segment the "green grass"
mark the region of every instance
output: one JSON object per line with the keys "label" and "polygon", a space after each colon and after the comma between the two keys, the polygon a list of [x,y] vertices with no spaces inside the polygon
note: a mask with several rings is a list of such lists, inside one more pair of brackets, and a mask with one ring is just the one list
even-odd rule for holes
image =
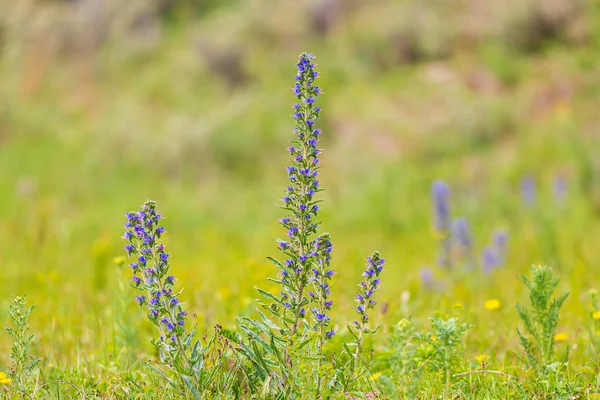
{"label": "green grass", "polygon": [[[430,315],[451,315],[459,304],[461,320],[475,326],[466,333],[463,369],[478,369],[477,355],[487,355],[488,368],[520,377],[470,374],[457,378],[449,389],[431,374],[431,387],[421,398],[464,396],[475,398],[533,398],[554,398],[540,382],[530,389],[520,360],[523,356],[516,329],[521,324],[514,305],[528,300],[519,276],[535,264],[550,264],[561,281],[559,292],[569,291],[557,328],[569,338],[557,345],[561,352],[569,347],[568,382],[597,390],[599,327],[588,292],[599,286],[600,178],[597,103],[600,86],[595,67],[600,61],[595,43],[574,46],[553,41],[539,53],[527,54],[491,41],[479,44],[475,51],[459,52],[446,59],[380,69],[360,49],[377,49],[378,37],[364,37],[350,18],[326,40],[310,36],[290,46],[259,41],[260,32],[243,37],[249,55],[243,62],[253,79],[247,86],[231,90],[197,58],[192,33],[218,31],[220,24],[241,21],[245,11],[225,10],[211,18],[169,29],[151,54],[123,54],[118,44],[110,44],[93,61],[94,71],[84,63],[60,59],[41,67],[43,78],[36,84],[37,70],[21,58],[0,61],[0,322],[6,326],[10,296],[27,294],[28,303],[37,305],[29,321],[36,340],[33,353],[42,359],[42,376],[58,397],[128,397],[139,385],[158,395],[162,382],[140,363],[156,356],[149,340],[153,331],[134,303],[134,291],[123,284],[130,276],[112,261],[123,254],[121,237],[124,213],[152,197],[164,213],[174,271],[185,290],[181,296],[203,332],[211,332],[215,323],[234,329],[236,315],[254,315],[256,287],[276,272],[265,257],[277,253],[274,237],[283,235],[276,221],[282,215],[275,205],[285,186],[285,147],[292,130],[290,85],[296,54],[308,48],[317,55],[325,93],[323,121],[323,229],[333,235],[336,276],[334,322],[342,327],[351,314],[351,295],[359,279],[365,255],[377,247],[387,260],[379,301],[387,311],[377,313],[383,328],[371,342],[376,354],[385,354],[386,341],[402,318],[410,318],[419,331],[427,328]],[[446,179],[452,186],[452,214],[469,218],[478,255],[497,226],[510,231],[507,265],[488,276],[478,272],[449,274],[436,267],[436,242],[431,232],[430,184],[436,178]],[[519,182],[524,173],[533,173],[540,188],[535,209],[526,209],[519,196]],[[568,177],[569,189],[564,208],[553,203],[552,180],[558,172]],[[491,92],[470,88],[468,81],[481,69],[501,88]],[[420,284],[419,269],[428,264],[442,283],[440,290],[429,291]],[[10,338],[0,334],[0,371],[8,371]],[[501,301],[498,311],[483,307],[489,298]],[[290,21],[274,20],[279,30]]]}

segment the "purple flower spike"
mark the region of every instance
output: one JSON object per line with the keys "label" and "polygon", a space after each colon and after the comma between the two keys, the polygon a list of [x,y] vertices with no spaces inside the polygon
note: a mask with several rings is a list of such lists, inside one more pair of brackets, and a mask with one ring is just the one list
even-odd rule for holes
{"label": "purple flower spike", "polygon": [[[180,343],[179,338],[187,334],[184,327],[186,313],[182,310],[178,299],[172,288],[175,282],[174,276],[168,275],[169,265],[169,254],[165,252],[165,245],[159,241],[166,230],[158,224],[163,217],[157,212],[155,202],[147,201],[138,212],[131,212],[126,214],[127,221],[125,225],[126,229],[123,238],[129,242],[125,248],[129,256],[135,256],[136,260],[130,264],[133,271],[132,286],[143,293],[136,297],[136,301],[148,311],[147,315],[150,321],[157,325],[162,324],[168,331],[172,332],[171,340]],[[177,313],[177,319],[173,322],[171,315],[172,311]],[[160,341],[164,343],[164,338],[160,336]]]}

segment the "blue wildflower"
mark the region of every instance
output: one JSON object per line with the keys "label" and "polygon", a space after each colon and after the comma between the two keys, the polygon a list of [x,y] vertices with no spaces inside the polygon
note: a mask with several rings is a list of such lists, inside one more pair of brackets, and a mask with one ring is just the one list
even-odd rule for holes
{"label": "blue wildflower", "polygon": [[357,300],[358,304],[356,310],[359,315],[362,322],[361,329],[365,329],[365,325],[368,320],[368,311],[374,308],[376,302],[371,299],[374,293],[379,287],[381,282],[379,276],[379,275],[383,270],[383,265],[385,261],[378,252],[374,252],[367,260],[367,264],[363,275],[365,278],[359,285],[361,290],[357,296]]}
{"label": "blue wildflower", "polygon": [[536,183],[534,179],[531,175],[527,174],[522,178],[521,183],[521,193],[523,200],[527,206],[533,206],[535,202],[536,194]]}
{"label": "blue wildflower", "polygon": [[[155,324],[162,324],[170,331],[174,332],[172,337],[178,338],[188,334],[182,329],[175,329],[175,320],[178,325],[183,327],[186,313],[182,310],[177,295],[168,286],[174,285],[175,279],[172,275],[168,275],[169,265],[169,254],[165,252],[164,244],[160,242],[161,236],[165,231],[164,227],[158,225],[163,215],[157,213],[155,201],[147,201],[137,213],[127,213],[126,230],[123,237],[130,242],[126,247],[128,255],[138,254],[137,260],[130,264],[133,271],[133,283],[135,288],[145,293],[136,297],[136,301],[148,310],[148,318]],[[179,319],[171,320],[171,314],[177,313]],[[168,304],[169,308],[164,307]],[[165,340],[161,337],[160,341]]]}
{"label": "blue wildflower", "polygon": [[459,217],[453,221],[453,234],[454,238],[459,246],[461,250],[461,254],[464,258],[467,266],[469,269],[473,269],[473,255],[472,248],[473,244],[472,241],[472,237],[467,219],[464,217]]}
{"label": "blue wildflower", "polygon": [[450,223],[450,189],[447,183],[442,180],[435,180],[432,186],[431,193],[433,202],[434,220],[434,227],[436,232],[440,238],[440,248],[439,261],[442,266],[447,267],[451,266],[450,254],[451,248],[451,244],[449,235]]}

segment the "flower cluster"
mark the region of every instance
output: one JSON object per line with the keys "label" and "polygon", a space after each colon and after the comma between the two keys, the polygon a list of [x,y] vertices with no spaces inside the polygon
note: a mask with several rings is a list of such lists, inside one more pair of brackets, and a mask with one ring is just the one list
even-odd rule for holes
{"label": "flower cluster", "polygon": [[451,265],[450,255],[451,247],[451,243],[449,239],[450,219],[450,206],[449,202],[450,198],[450,189],[447,183],[441,180],[435,180],[432,186],[431,194],[433,202],[434,214],[434,227],[436,232],[440,238],[440,248],[439,261],[440,265],[447,267]]}
{"label": "flower cluster", "polygon": [[504,230],[498,229],[493,234],[491,243],[485,247],[482,253],[482,268],[485,273],[490,273],[494,269],[503,265],[506,258],[508,235]]}
{"label": "flower cluster", "polygon": [[336,329],[329,329],[330,318],[326,313],[331,309],[333,302],[330,298],[330,286],[329,281],[331,280],[334,273],[330,268],[331,255],[333,247],[329,234],[324,234],[317,237],[313,242],[314,248],[315,261],[312,271],[313,276],[312,280],[314,291],[310,291],[308,295],[317,305],[311,309],[313,317],[314,323],[313,329],[321,334],[327,339],[333,338]]}
{"label": "flower cluster", "polygon": [[521,181],[521,195],[524,201],[527,206],[533,206],[536,200],[536,183],[532,175],[525,175]]}
{"label": "flower cluster", "polygon": [[160,342],[165,343],[165,337],[173,344],[177,344],[185,334],[185,320],[186,312],[182,310],[178,297],[178,293],[174,293],[173,288],[175,278],[169,274],[169,254],[165,252],[165,246],[160,240],[165,231],[164,227],[160,226],[161,214],[156,211],[156,202],[146,201],[138,212],[126,212],[125,232],[123,238],[129,242],[125,247],[128,256],[135,258],[135,261],[129,264],[133,272],[132,285],[143,293],[136,297],[138,304],[147,310],[149,320],[159,327],[161,333]]}
{"label": "flower cluster", "polygon": [[[287,258],[281,270],[281,282],[286,290],[281,294],[282,303],[292,312],[296,319],[304,317],[306,311],[304,307],[307,303],[304,297],[304,289],[309,282],[311,269],[314,264],[324,260],[320,253],[322,244],[310,239],[316,233],[319,223],[316,219],[319,210],[318,201],[314,200],[314,196],[319,190],[318,172],[319,152],[317,145],[321,130],[315,127],[321,110],[315,103],[321,91],[314,83],[319,74],[314,69],[313,56],[305,53],[299,56],[293,91],[298,100],[293,107],[293,116],[296,122],[294,130],[296,137],[288,148],[292,164],[287,167],[287,172],[290,183],[283,198],[283,208],[291,214],[279,220],[286,230],[288,239],[279,241],[279,248]],[[315,313],[316,318],[324,320],[323,312]]]}
{"label": "flower cluster", "polygon": [[380,256],[379,252],[374,252],[367,260],[366,268],[363,273],[364,280],[359,285],[360,291],[356,298],[357,304],[356,311],[359,315],[361,321],[354,321],[354,325],[358,328],[363,327],[367,324],[369,319],[368,312],[369,310],[374,308],[376,302],[373,298],[375,292],[379,287],[381,282],[379,276],[383,269],[383,265],[386,261]]}
{"label": "flower cluster", "polygon": [[437,180],[433,183],[431,192],[434,208],[435,228],[439,233],[444,234],[448,232],[450,221],[450,207],[449,205],[450,189],[447,183],[442,180]]}
{"label": "flower cluster", "polygon": [[467,219],[464,217],[459,217],[453,221],[453,235],[455,240],[459,246],[461,251],[461,255],[466,259],[467,266],[472,269],[473,265],[473,261],[472,250],[473,244],[472,237]]}

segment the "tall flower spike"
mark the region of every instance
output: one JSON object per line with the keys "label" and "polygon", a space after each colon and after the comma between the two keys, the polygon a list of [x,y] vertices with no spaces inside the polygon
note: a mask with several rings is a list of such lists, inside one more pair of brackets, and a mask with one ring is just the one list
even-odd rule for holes
{"label": "tall flower spike", "polygon": [[186,312],[182,310],[177,293],[172,292],[175,278],[169,274],[169,254],[165,252],[165,246],[160,240],[165,231],[163,227],[159,226],[161,214],[157,212],[155,202],[149,200],[144,203],[139,211],[126,213],[125,232],[123,237],[128,243],[125,247],[127,254],[136,260],[130,264],[133,273],[132,286],[142,292],[135,300],[147,311],[148,319],[160,329],[160,339],[158,345],[164,344],[168,348],[176,348],[182,346],[181,342],[186,335],[185,322]]}
{"label": "tall flower spike", "polygon": [[453,235],[461,250],[461,256],[464,257],[466,263],[468,268],[472,269],[474,264],[473,259],[472,246],[473,248],[472,237],[468,222],[465,217],[461,217],[453,220]]}
{"label": "tall flower spike", "polygon": [[312,278],[314,293],[311,297],[317,305],[311,309],[314,323],[313,328],[319,334],[322,339],[326,340],[332,338],[335,333],[335,329],[329,329],[330,318],[327,314],[331,309],[333,302],[330,298],[330,290],[331,286],[329,282],[332,278],[334,272],[330,268],[331,255],[333,247],[329,234],[324,234],[317,237],[313,243],[314,247],[313,256],[316,260],[312,269],[313,276]]}
{"label": "tall flower spike", "polygon": [[521,193],[523,200],[527,206],[533,206],[536,200],[536,183],[533,177],[528,174],[523,177],[521,181]]}
{"label": "tall flower spike", "polygon": [[[304,317],[309,300],[305,295],[306,286],[309,282],[312,266],[319,261],[319,251],[315,251],[312,238],[316,233],[319,223],[316,219],[319,211],[318,201],[313,199],[320,186],[317,177],[319,172],[318,159],[319,151],[317,145],[321,130],[315,127],[321,110],[315,103],[322,90],[314,84],[319,74],[314,70],[314,57],[310,54],[302,53],[298,60],[293,92],[298,100],[293,106],[293,117],[297,123],[294,129],[296,137],[288,148],[291,161],[286,170],[290,182],[283,199],[283,208],[290,214],[279,221],[286,231],[287,238],[279,241],[279,247],[287,259],[281,271],[281,282],[286,290],[282,294],[282,301],[292,314],[293,322],[290,333],[294,334],[298,327],[299,319]],[[322,318],[319,312],[314,318]]]}
{"label": "tall flower spike", "polygon": [[496,250],[492,245],[487,245],[484,249],[482,253],[482,265],[483,271],[487,274],[491,273],[495,268],[499,266],[499,262],[498,257]]}
{"label": "tall flower spike", "polygon": [[356,299],[357,303],[356,311],[359,316],[359,320],[354,321],[354,325],[359,329],[364,330],[369,320],[369,310],[373,309],[376,303],[374,299],[374,294],[380,286],[381,282],[379,277],[383,269],[384,260],[376,250],[367,260],[367,264],[363,274],[364,279],[359,285],[359,292]]}
{"label": "tall flower spike", "polygon": [[508,232],[502,229],[496,229],[492,236],[492,243],[497,253],[499,264],[504,264],[507,255],[508,245]]}
{"label": "tall flower spike", "polygon": [[[355,372],[362,361],[361,355],[363,351],[363,338],[365,334],[374,333],[375,331],[369,329],[369,311],[373,309],[376,304],[373,296],[380,286],[380,275],[383,270],[384,260],[376,250],[367,260],[367,264],[363,274],[364,279],[359,285],[359,292],[356,298],[357,305],[355,310],[359,318],[349,325],[349,328],[355,341],[350,345],[354,347],[354,353],[350,354],[350,359],[346,366],[346,378],[343,384],[343,391],[346,392],[352,385],[355,380],[362,374]],[[367,362],[365,370],[369,370],[369,366]]]}
{"label": "tall flower spike", "polygon": [[451,245],[449,234],[450,224],[450,189],[447,183],[442,180],[435,180],[432,186],[431,194],[433,203],[434,219],[434,228],[439,238],[440,244],[439,257],[438,261],[441,266],[448,267],[452,266],[450,257]]}

